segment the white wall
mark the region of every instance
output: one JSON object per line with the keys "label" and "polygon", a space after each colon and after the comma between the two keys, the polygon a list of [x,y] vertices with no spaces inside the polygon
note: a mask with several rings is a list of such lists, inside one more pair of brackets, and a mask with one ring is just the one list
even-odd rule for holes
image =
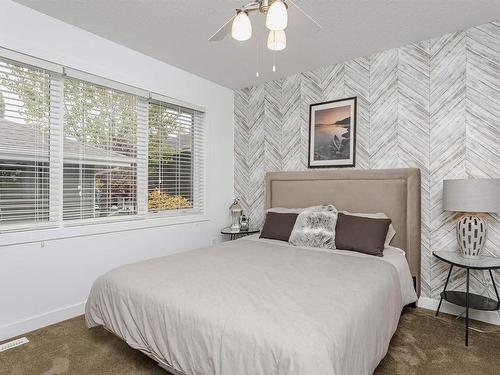
{"label": "white wall", "polygon": [[[111,226],[112,230],[122,228],[122,232],[84,236],[41,242],[4,246],[0,247],[0,340],[76,315],[81,313],[90,288],[96,277],[106,271],[123,264],[208,245],[215,239],[220,239],[218,230],[228,222],[227,208],[233,197],[233,92],[216,84],[156,60],[77,28],[7,0],[1,0],[0,5],[0,46],[135,86],[188,102],[206,107],[207,139],[207,150],[206,191],[207,211],[206,220],[168,226],[166,221],[155,221],[164,226],[129,231],[130,223]],[[20,242],[33,238],[33,234],[16,234]]]}

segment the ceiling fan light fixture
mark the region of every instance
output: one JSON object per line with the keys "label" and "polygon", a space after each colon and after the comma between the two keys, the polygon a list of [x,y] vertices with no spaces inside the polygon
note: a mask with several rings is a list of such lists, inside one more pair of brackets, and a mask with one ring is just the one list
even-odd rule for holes
{"label": "ceiling fan light fixture", "polygon": [[267,13],[266,20],[266,27],[270,30],[282,30],[286,29],[288,21],[288,16],[287,7],[282,0],[276,0],[272,2]]}
{"label": "ceiling fan light fixture", "polygon": [[268,37],[267,44],[268,49],[275,51],[280,51],[285,49],[286,47],[287,40],[286,38],[286,34],[284,30],[276,30],[278,31],[271,30],[269,33]]}
{"label": "ceiling fan light fixture", "polygon": [[252,25],[247,13],[244,11],[240,11],[234,19],[232,25],[231,34],[234,39],[240,41],[245,41],[250,39],[252,35]]}

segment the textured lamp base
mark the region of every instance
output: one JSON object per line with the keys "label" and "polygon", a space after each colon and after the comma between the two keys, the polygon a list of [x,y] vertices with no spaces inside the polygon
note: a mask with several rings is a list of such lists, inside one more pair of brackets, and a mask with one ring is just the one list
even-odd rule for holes
{"label": "textured lamp base", "polygon": [[468,215],[462,217],[457,223],[456,227],[457,231],[457,240],[459,244],[462,256],[468,258],[474,258],[480,255],[486,241],[487,225],[483,219],[474,215]]}

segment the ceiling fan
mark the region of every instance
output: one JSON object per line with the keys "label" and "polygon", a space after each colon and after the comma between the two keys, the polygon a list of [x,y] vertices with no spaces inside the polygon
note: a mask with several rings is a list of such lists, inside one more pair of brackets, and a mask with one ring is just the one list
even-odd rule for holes
{"label": "ceiling fan", "polygon": [[279,51],[286,48],[286,35],[285,30],[288,25],[288,5],[295,7],[312,25],[316,32],[322,28],[320,24],[308,14],[292,0],[257,0],[246,4],[236,10],[236,14],[232,17],[214,34],[209,39],[209,41],[221,41],[230,33],[235,40],[241,41],[245,41],[250,39],[252,35],[252,25],[249,17],[249,13],[258,11],[266,17],[266,26],[269,30],[267,45],[270,50]]}

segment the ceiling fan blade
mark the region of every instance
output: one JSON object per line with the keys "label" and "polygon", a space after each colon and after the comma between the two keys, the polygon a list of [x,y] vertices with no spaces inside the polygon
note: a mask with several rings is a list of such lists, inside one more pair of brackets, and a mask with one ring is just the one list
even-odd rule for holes
{"label": "ceiling fan blade", "polygon": [[259,9],[260,5],[260,2],[258,1],[253,1],[241,7],[241,10],[251,11]]}
{"label": "ceiling fan blade", "polygon": [[317,30],[315,31],[318,31],[322,29],[322,28],[321,24],[312,17],[300,7],[300,6],[296,4],[294,0],[287,0],[286,2],[291,4],[311,22]]}
{"label": "ceiling fan blade", "polygon": [[207,40],[212,41],[220,41],[224,39],[226,35],[230,33],[231,31],[232,22],[236,16],[237,15],[234,15],[214,34]]}

